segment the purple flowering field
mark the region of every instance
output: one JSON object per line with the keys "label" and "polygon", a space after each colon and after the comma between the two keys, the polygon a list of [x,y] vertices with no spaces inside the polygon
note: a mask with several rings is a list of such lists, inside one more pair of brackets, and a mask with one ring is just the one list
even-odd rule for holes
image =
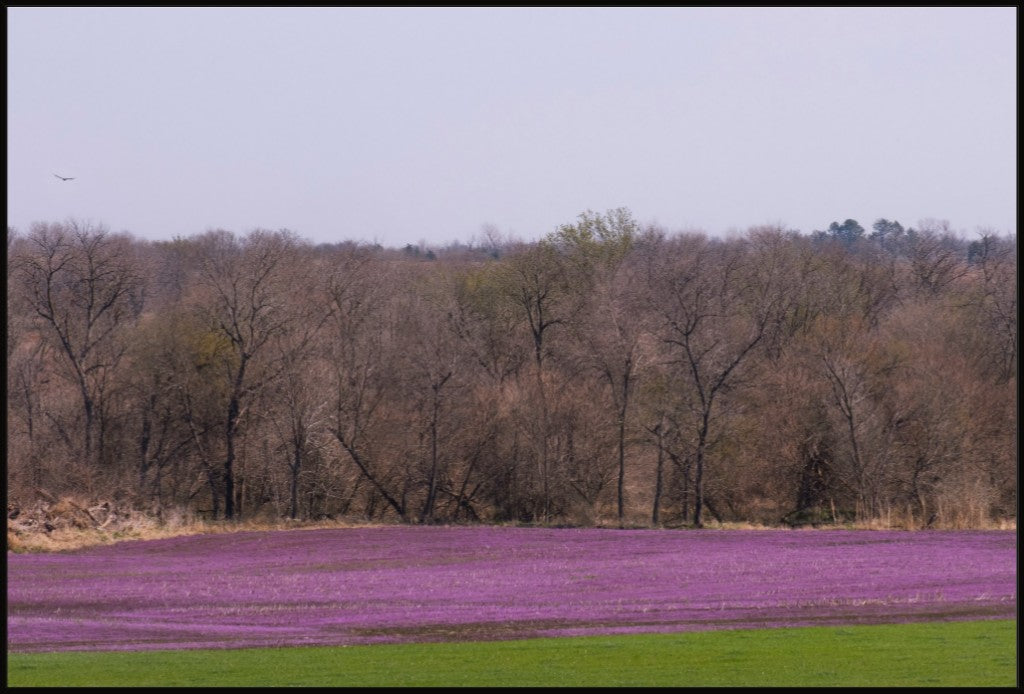
{"label": "purple flowering field", "polygon": [[393,526],[382,527],[226,533],[123,543],[53,554],[8,554],[8,651],[183,649],[492,639],[866,623],[1016,618],[1016,535],[1015,531],[643,530]]}

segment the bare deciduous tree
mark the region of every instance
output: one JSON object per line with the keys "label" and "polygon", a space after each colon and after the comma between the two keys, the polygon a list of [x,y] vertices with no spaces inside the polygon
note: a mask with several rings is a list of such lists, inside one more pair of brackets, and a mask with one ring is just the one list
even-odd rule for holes
{"label": "bare deciduous tree", "polygon": [[273,380],[283,367],[279,355],[268,349],[275,337],[284,332],[294,317],[285,299],[296,271],[296,237],[288,231],[272,232],[257,230],[240,239],[225,231],[210,232],[201,239],[203,255],[199,281],[205,295],[198,309],[210,329],[227,339],[230,348],[219,363],[229,390],[223,431],[223,462],[222,467],[224,514],[227,519],[234,518],[236,511],[235,468],[237,435],[246,410],[259,390]]}
{"label": "bare deciduous tree", "polygon": [[130,238],[111,234],[105,229],[72,220],[62,224],[38,224],[33,226],[26,243],[12,259],[17,285],[34,316],[39,335],[52,346],[55,355],[59,355],[60,373],[78,392],[81,418],[77,425],[78,444],[72,452],[88,466],[103,464],[107,460],[104,435],[107,431],[108,401],[115,377],[126,351],[126,334],[143,310],[144,279],[138,269]]}
{"label": "bare deciduous tree", "polygon": [[1016,241],[987,232],[971,244],[935,222],[914,230],[880,219],[868,239],[853,219],[812,237],[772,226],[721,239],[638,228],[627,209],[584,214],[535,243],[512,243],[490,229],[481,245],[394,249],[343,243],[309,245],[288,232],[257,231],[240,237],[222,230],[153,244],[77,222],[35,225],[25,236],[8,228],[8,486],[24,502],[66,494],[124,500],[162,515],[180,507],[230,520],[270,513],[298,518],[340,514],[406,522],[495,521],[624,525],[648,513],[652,525],[732,520],[793,524],[857,521],[914,527],[974,527],[1016,519]]}
{"label": "bare deciduous tree", "polygon": [[685,372],[696,395],[697,415],[694,450],[695,526],[702,527],[705,502],[704,475],[708,451],[716,439],[713,427],[721,397],[737,384],[743,365],[780,325],[786,310],[782,272],[775,259],[752,253],[745,242],[717,243],[700,236],[687,236],[664,246],[664,263],[656,277],[657,291],[666,298],[661,310],[664,341],[674,348],[676,365]]}

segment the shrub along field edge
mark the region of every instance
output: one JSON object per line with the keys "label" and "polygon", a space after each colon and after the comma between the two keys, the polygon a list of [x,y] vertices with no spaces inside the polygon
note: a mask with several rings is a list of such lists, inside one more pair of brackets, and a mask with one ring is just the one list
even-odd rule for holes
{"label": "shrub along field edge", "polygon": [[1017,685],[1016,620],[977,621],[720,631],[614,636],[549,638],[512,641],[188,651],[8,653],[7,686],[1013,686]]}

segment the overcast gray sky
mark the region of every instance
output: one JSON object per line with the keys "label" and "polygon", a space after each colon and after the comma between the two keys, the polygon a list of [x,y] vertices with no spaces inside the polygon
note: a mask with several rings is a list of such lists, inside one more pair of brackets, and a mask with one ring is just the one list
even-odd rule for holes
{"label": "overcast gray sky", "polygon": [[698,229],[717,235],[771,222],[808,232],[851,217],[867,228],[880,216],[913,226],[924,218],[943,219],[970,236],[981,227],[1016,234],[1016,8],[717,8],[8,8],[8,225],[25,232],[36,221],[86,220],[147,239],[170,239],[219,227],[241,233],[257,228],[288,228],[315,242],[351,239],[393,245],[471,241],[485,224],[530,241],[583,213],[627,206],[641,223],[655,222],[669,230]]}

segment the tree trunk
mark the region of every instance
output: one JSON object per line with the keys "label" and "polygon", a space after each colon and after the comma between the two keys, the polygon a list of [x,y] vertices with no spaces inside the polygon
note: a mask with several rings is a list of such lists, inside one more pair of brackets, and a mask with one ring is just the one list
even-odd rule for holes
{"label": "tree trunk", "polygon": [[335,429],[334,435],[365,478],[372,484],[375,489],[395,511],[404,523],[408,520],[404,496],[401,501],[395,499],[369,469],[367,463],[358,452],[345,438],[343,434]]}
{"label": "tree trunk", "polygon": [[298,480],[300,472],[302,460],[301,443],[296,439],[293,443],[293,462],[291,466],[290,495],[290,518],[296,521],[298,514]]}
{"label": "tree trunk", "polygon": [[248,359],[244,351],[234,379],[233,387],[228,407],[225,436],[226,450],[223,472],[225,504],[225,519],[233,520],[236,514],[235,493],[235,485],[233,465],[235,460],[235,440],[241,408],[241,401]]}
{"label": "tree trunk", "polygon": [[438,433],[437,429],[438,411],[439,406],[437,400],[438,390],[435,386],[432,407],[430,427],[430,470],[428,480],[427,496],[419,519],[421,524],[432,521],[437,489],[438,463]]}
{"label": "tree trunk", "polygon": [[146,483],[146,478],[150,464],[149,457],[149,451],[151,439],[151,423],[148,408],[143,414],[143,418],[142,425],[139,437],[139,476],[138,485],[140,497],[144,496]]}
{"label": "tree trunk", "polygon": [[660,520],[660,504],[663,491],[664,449],[664,434],[661,422],[654,427],[657,443],[657,451],[656,472],[654,496],[652,506],[652,525],[657,526]]}
{"label": "tree trunk", "polygon": [[618,414],[618,484],[617,492],[618,510],[618,518],[620,529],[624,524],[624,491],[625,469],[626,423],[629,402],[630,382],[630,366],[628,362],[622,378],[621,405]]}
{"label": "tree trunk", "polygon": [[618,513],[618,520],[620,528],[624,526],[624,489],[625,467],[625,407],[620,414],[618,430],[618,480],[617,491]]}
{"label": "tree trunk", "polygon": [[84,461],[87,465],[91,466],[93,462],[92,458],[93,452],[94,405],[83,382],[82,388],[84,420],[83,424],[84,428],[83,437],[83,455]]}
{"label": "tree trunk", "polygon": [[233,465],[235,457],[235,427],[239,411],[238,398],[233,395],[229,404],[225,436],[226,450],[223,473],[225,508],[225,519],[231,521],[234,517],[235,504],[234,495],[234,482]]}
{"label": "tree trunk", "polygon": [[703,529],[703,518],[702,514],[704,504],[703,481],[704,460],[710,413],[706,407],[703,417],[701,427],[699,431],[695,458],[696,465],[694,477],[694,527]]}

